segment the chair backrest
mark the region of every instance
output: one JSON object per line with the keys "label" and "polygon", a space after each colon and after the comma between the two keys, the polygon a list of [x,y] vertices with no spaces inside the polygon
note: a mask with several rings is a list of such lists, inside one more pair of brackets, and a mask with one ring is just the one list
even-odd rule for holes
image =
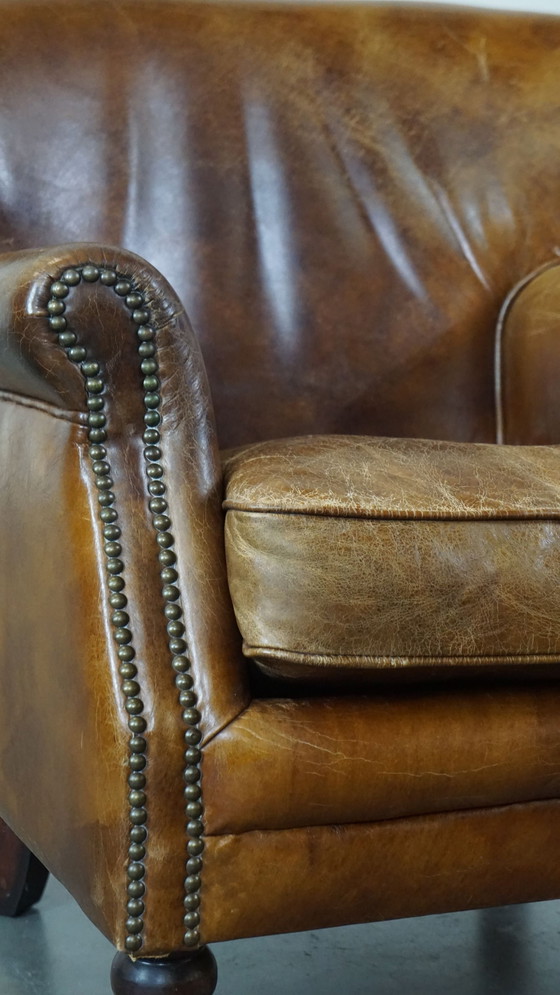
{"label": "chair backrest", "polygon": [[202,344],[214,396],[221,443],[226,446],[264,438],[312,432],[344,432],[486,441],[494,440],[493,341],[495,322],[504,296],[519,279],[560,251],[560,18],[374,4],[234,4],[155,0],[47,0],[1,0],[0,11],[0,251],[86,239],[125,246],[153,262],[178,290]]}

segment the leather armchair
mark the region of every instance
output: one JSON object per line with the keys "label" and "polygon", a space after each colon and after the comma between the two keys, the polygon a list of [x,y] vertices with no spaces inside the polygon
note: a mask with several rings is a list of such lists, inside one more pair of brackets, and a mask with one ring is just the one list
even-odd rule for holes
{"label": "leather armchair", "polygon": [[247,936],[560,897],[557,845],[559,811],[560,501],[557,319],[560,303],[558,199],[560,23],[556,18],[366,4],[263,5],[69,1],[3,3],[0,72],[0,514],[1,552],[0,841],[4,914],[16,914],[38,900],[49,868],[118,949],[111,981],[116,995],[211,995],[217,977],[207,943]]}

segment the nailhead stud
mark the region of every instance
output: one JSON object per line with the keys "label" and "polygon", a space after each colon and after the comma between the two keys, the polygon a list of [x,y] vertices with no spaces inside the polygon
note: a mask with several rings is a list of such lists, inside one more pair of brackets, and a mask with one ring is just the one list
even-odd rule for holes
{"label": "nailhead stud", "polygon": [[[86,358],[87,352],[85,348],[80,346],[76,346],[68,349],[68,355],[71,360],[75,362],[80,362]],[[89,407],[93,399],[89,397],[87,403]],[[95,404],[98,405],[100,399],[96,398],[95,400]]]}
{"label": "nailhead stud", "polygon": [[78,270],[72,268],[66,270],[62,273],[60,278],[61,282],[69,286],[76,286],[80,281],[80,274]]}
{"label": "nailhead stud", "polygon": [[99,269],[95,265],[88,264],[83,267],[82,272],[82,278],[87,282],[94,282],[98,280],[100,275]]}
{"label": "nailhead stud", "polygon": [[51,289],[50,287],[52,297],[58,299],[64,298],[69,294],[69,289],[67,285],[61,281],[54,281],[51,285]]}
{"label": "nailhead stud", "polygon": [[68,331],[63,331],[58,334],[58,342],[63,348],[74,346],[78,340],[74,332]]}
{"label": "nailhead stud", "polygon": [[63,301],[55,299],[50,299],[47,305],[47,310],[50,315],[58,315],[62,314],[65,310],[65,305]]}

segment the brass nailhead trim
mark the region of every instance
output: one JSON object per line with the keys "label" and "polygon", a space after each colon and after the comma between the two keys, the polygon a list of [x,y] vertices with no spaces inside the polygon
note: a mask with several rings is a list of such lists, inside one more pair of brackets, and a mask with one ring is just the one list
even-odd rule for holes
{"label": "brass nailhead trim", "polygon": [[121,686],[129,719],[129,802],[130,840],[129,848],[126,951],[133,953],[140,951],[143,943],[146,851],[148,840],[147,780],[145,770],[147,763],[146,725],[128,613],[119,526],[107,449],[103,444],[108,436],[105,409],[106,378],[101,366],[78,341],[77,335],[68,327],[64,300],[79,282],[94,283],[99,281],[123,299],[136,330],[144,404],[144,465],[150,497],[149,504],[157,544],[169,650],[185,729],[184,782],[187,845],[186,877],[184,883],[184,945],[191,949],[199,944],[200,896],[204,828],[201,783],[200,719],[183,621],[174,537],[165,494],[161,425],[161,401],[156,333],[144,294],[131,278],[112,269],[87,263],[66,269],[51,284],[47,307],[49,325],[70,360],[79,367],[84,379],[88,417],[89,458],[98,492],[99,516],[103,526],[113,636],[120,661]]}

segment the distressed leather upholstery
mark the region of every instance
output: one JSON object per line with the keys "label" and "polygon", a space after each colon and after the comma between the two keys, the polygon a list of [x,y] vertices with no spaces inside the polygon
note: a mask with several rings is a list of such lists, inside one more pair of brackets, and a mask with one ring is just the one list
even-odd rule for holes
{"label": "distressed leather upholstery", "polygon": [[230,589],[246,655],[259,661],[268,672],[291,677],[302,674],[361,670],[469,667],[558,663],[560,647],[560,449],[553,447],[518,447],[340,436],[311,436],[244,447],[225,463],[226,548]]}
{"label": "distressed leather upholstery", "polygon": [[153,959],[239,936],[559,897],[558,511],[560,244],[560,18],[378,3],[200,3],[184,0],[0,0],[0,815],[120,950]]}

